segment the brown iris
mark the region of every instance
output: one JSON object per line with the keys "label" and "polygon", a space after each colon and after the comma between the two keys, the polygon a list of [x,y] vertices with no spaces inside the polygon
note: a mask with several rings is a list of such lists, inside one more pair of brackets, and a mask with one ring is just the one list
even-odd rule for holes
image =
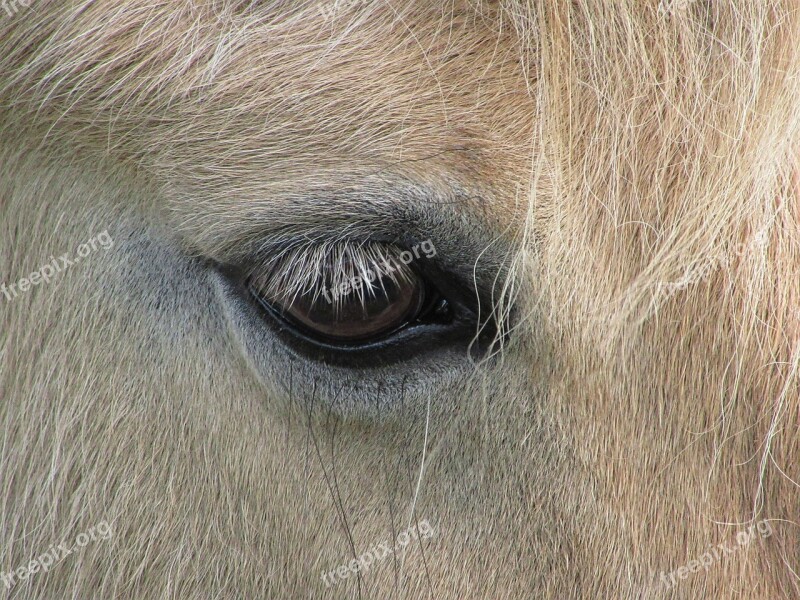
{"label": "brown iris", "polygon": [[426,287],[423,281],[415,272],[404,265],[390,261],[380,268],[370,269],[368,277],[357,275],[350,265],[344,265],[344,272],[351,276],[339,276],[333,285],[328,277],[321,277],[321,282],[312,289],[290,294],[274,285],[256,286],[251,281],[251,290],[284,318],[310,337],[334,343],[352,344],[376,340],[406,325],[420,314],[426,302]]}
{"label": "brown iris", "polygon": [[340,299],[340,304],[336,306],[320,296],[315,300],[309,294],[298,297],[290,306],[284,307],[285,314],[311,332],[341,342],[357,342],[379,337],[396,329],[404,324],[418,312],[424,299],[420,282],[401,280],[396,282],[386,279],[383,286],[361,298],[353,292]]}

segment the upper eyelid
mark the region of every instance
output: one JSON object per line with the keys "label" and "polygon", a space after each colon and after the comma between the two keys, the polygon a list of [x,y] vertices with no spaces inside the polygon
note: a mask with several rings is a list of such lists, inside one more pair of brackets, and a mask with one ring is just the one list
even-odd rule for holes
{"label": "upper eyelid", "polygon": [[[436,222],[429,224],[429,234],[413,229],[397,229],[392,237],[378,229],[378,235],[361,230],[324,232],[316,229],[305,235],[289,234],[262,238],[260,245],[242,253],[244,257],[239,261],[214,261],[230,273],[237,273],[241,281],[251,281],[259,274],[268,275],[273,267],[288,255],[301,256],[314,249],[343,245],[353,248],[369,245],[380,245],[401,249],[408,249],[429,239],[436,248],[436,254],[433,258],[420,261],[412,270],[421,275],[452,300],[472,305],[490,306],[505,271],[505,265],[509,259],[509,246],[496,237],[489,246],[477,246],[471,251],[469,241],[474,239],[466,233],[462,236],[454,235],[453,230],[439,236],[429,235],[438,231]],[[312,292],[315,278],[321,274],[321,262],[317,262],[315,270],[307,269],[303,271],[305,288]],[[477,271],[475,261],[480,259],[481,264]],[[270,281],[264,277],[262,283]]]}
{"label": "upper eyelid", "polygon": [[[230,214],[213,226],[203,228],[204,235],[215,237],[217,242],[204,249],[202,238],[193,240],[194,250],[227,272],[245,279],[276,257],[286,255],[300,248],[339,243],[358,244],[379,243],[408,248],[429,239],[435,244],[438,254],[417,270],[438,284],[443,276],[456,287],[468,302],[476,293],[484,304],[491,300],[517,249],[519,241],[513,236],[496,236],[478,217],[467,215],[458,209],[460,204],[469,205],[467,195],[455,188],[446,193],[417,186],[387,186],[385,181],[364,194],[339,190],[324,193],[320,191],[299,195],[284,205],[260,204],[232,223]],[[305,202],[314,199],[313,206]]]}

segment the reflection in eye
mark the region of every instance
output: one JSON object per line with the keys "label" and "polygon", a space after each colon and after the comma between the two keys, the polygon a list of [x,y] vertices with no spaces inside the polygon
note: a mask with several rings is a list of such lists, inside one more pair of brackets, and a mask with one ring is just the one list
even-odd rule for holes
{"label": "reflection in eye", "polygon": [[393,247],[375,244],[355,247],[343,245],[332,248],[299,249],[279,257],[250,279],[251,292],[290,322],[311,337],[336,343],[356,343],[379,339],[411,322],[419,316],[427,304],[426,283],[416,272],[396,258],[397,253]]}

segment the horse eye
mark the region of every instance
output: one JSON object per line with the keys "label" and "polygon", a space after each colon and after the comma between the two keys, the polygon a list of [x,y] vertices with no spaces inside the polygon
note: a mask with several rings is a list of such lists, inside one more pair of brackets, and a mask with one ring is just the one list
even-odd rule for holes
{"label": "horse eye", "polygon": [[[425,282],[415,271],[396,263],[385,264],[388,269],[371,269],[368,277],[358,276],[348,278],[334,277],[329,273],[322,275],[312,288],[299,293],[288,293],[267,283],[251,280],[249,286],[251,292],[258,300],[307,337],[320,342],[338,344],[362,344],[382,339],[419,319],[430,304],[431,295]],[[344,271],[355,272],[346,265]]]}

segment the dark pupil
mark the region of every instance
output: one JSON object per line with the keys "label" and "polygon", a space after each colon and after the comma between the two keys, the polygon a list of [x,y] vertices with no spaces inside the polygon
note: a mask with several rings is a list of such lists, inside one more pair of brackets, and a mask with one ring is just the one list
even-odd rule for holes
{"label": "dark pupil", "polygon": [[285,315],[317,336],[340,342],[356,342],[386,334],[400,327],[417,315],[424,300],[423,290],[419,279],[413,276],[408,280],[399,277],[395,282],[387,275],[373,283],[372,290],[366,281],[358,288],[342,294],[342,290],[330,289],[327,296],[309,293],[298,297],[288,306],[281,307]]}

